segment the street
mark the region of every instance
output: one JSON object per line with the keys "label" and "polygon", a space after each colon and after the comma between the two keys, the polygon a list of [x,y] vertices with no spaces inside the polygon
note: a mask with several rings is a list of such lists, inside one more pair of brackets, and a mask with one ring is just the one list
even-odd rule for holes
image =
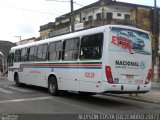
{"label": "street", "polygon": [[75,95],[77,94],[72,94],[55,97],[56,96],[50,96],[48,93],[47,89],[33,86],[30,86],[16,87],[13,82],[9,81],[5,79],[1,79],[0,82],[0,113],[2,114],[6,113],[23,114],[69,114],[98,113],[100,114],[107,113],[149,113],[147,112],[157,113],[160,109],[160,104],[149,103],[145,102],[122,98],[109,96],[107,95],[97,95],[89,97],[81,96]]}

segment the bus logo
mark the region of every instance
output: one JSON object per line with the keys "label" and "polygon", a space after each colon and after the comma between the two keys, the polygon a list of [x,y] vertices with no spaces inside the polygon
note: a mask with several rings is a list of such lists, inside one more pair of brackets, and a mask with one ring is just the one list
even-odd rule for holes
{"label": "bus logo", "polygon": [[143,61],[141,61],[140,64],[140,69],[144,70],[146,65],[145,66],[145,62]]}

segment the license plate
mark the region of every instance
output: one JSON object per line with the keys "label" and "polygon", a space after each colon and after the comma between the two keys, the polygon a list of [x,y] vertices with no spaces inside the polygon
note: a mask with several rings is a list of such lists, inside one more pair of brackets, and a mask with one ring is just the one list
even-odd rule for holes
{"label": "license plate", "polygon": [[135,84],[143,84],[143,80],[135,80]]}
{"label": "license plate", "polygon": [[126,79],[134,79],[134,76],[132,75],[126,75]]}

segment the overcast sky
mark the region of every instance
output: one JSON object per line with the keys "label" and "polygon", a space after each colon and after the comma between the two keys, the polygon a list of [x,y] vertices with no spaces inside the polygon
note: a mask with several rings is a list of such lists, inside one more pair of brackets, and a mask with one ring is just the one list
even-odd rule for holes
{"label": "overcast sky", "polygon": [[[24,39],[32,37],[37,37],[39,36],[39,32],[40,26],[48,23],[49,22],[54,22],[55,18],[56,17],[64,14],[70,12],[70,0],[0,0],[0,16],[1,14],[0,21],[0,40],[5,40],[13,42],[17,42],[20,39],[14,36],[21,36],[23,40]],[[154,4],[154,0],[116,0],[119,1],[128,2],[138,4],[153,6]],[[99,0],[75,0],[73,1],[79,4],[74,4],[74,9],[77,9],[81,7],[95,2]],[[157,6],[160,7],[160,0],[157,0]],[[57,1],[62,1],[60,2],[55,2]],[[64,1],[68,1],[69,2],[64,2]]]}

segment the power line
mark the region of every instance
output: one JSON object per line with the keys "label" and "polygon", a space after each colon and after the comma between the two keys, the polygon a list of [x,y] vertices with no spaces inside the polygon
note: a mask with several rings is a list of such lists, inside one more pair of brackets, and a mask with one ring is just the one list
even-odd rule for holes
{"label": "power line", "polygon": [[47,0],[45,1],[50,1],[61,2],[69,2],[71,1],[67,1],[57,0]]}
{"label": "power line", "polygon": [[84,7],[84,5],[82,5],[76,2],[72,2],[80,6]]}
{"label": "power line", "polygon": [[8,6],[0,4],[1,7],[3,7],[11,9],[15,9],[19,10],[32,12],[36,13],[45,14],[49,14],[57,16],[61,14],[56,14],[49,12],[42,11],[29,9],[24,8],[20,8],[12,6]]}
{"label": "power line", "polygon": [[[71,2],[69,1],[56,0],[48,0],[46,1],[50,1],[61,2]],[[72,2],[75,4],[83,7],[85,5],[82,5],[76,2]]]}

